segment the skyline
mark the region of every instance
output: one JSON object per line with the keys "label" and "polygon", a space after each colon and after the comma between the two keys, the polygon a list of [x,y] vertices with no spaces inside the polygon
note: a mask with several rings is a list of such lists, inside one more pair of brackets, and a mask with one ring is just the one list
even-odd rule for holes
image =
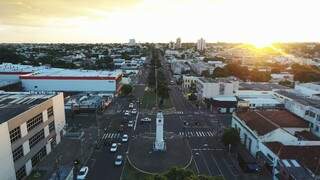
{"label": "skyline", "polygon": [[53,1],[47,1],[35,0],[31,2],[24,0],[0,1],[0,43],[95,43],[127,42],[131,38],[135,38],[137,42],[169,42],[181,36],[182,42],[194,42],[202,37],[208,42],[242,42],[262,45],[274,42],[320,42],[320,25],[317,25],[316,17],[320,17],[320,12],[316,10],[320,3],[316,0],[283,0],[279,2],[275,0],[262,0],[258,2],[253,0],[204,0],[200,2],[193,0],[135,0],[109,1],[95,0],[89,3],[84,0],[72,1],[57,0]]}

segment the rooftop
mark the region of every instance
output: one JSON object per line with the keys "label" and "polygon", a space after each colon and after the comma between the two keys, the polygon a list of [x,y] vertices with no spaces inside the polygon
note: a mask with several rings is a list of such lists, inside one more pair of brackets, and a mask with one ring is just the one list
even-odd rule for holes
{"label": "rooftop", "polygon": [[236,81],[238,80],[234,77],[218,78],[213,79],[211,78],[205,78],[201,77],[198,79],[204,83],[217,83],[221,82],[228,83],[233,83],[231,82]]}
{"label": "rooftop", "polygon": [[298,117],[284,110],[274,110],[270,111],[254,111],[238,112],[236,115],[249,127],[254,131],[256,131],[259,136],[264,135],[276,129],[281,128],[308,128],[308,124],[305,121]]}
{"label": "rooftop", "polygon": [[121,71],[102,71],[90,70],[72,69],[53,68],[48,68],[50,69],[43,69],[39,71],[33,73],[32,76],[35,77],[49,76],[50,77],[117,77],[121,75]]}
{"label": "rooftop", "polygon": [[318,100],[306,97],[301,94],[296,93],[292,91],[278,90],[279,91],[274,91],[277,93],[283,96],[285,96],[298,102],[302,104],[307,106],[311,106],[316,108],[320,108],[320,100]]}
{"label": "rooftop", "polygon": [[0,124],[5,122],[18,115],[30,109],[36,105],[40,104],[54,96],[56,95],[52,94],[33,94],[26,92],[0,92]]}
{"label": "rooftop", "polygon": [[21,81],[17,80],[4,80],[0,79],[0,88],[3,87],[10,85],[15,84]]}
{"label": "rooftop", "polygon": [[27,65],[15,64],[7,63],[3,63],[1,64],[0,65],[0,73],[29,73],[34,72],[39,70],[48,68],[49,67],[41,66],[35,66]]}
{"label": "rooftop", "polygon": [[248,90],[265,91],[269,91],[283,89],[288,89],[290,88],[274,83],[268,83],[252,82],[241,82],[243,83],[239,83],[239,90]]}
{"label": "rooftop", "polygon": [[300,164],[304,165],[314,173],[319,174],[320,172],[318,171],[317,170],[319,165],[320,157],[320,146],[292,146],[284,145],[278,142],[268,142],[264,144],[273,152],[273,153],[278,154],[280,159],[296,159]]}
{"label": "rooftop", "polygon": [[284,167],[290,174],[292,176],[296,179],[310,180],[314,179],[313,178],[309,172],[303,167],[300,164],[297,160],[293,159],[282,159],[281,162],[282,167]]}

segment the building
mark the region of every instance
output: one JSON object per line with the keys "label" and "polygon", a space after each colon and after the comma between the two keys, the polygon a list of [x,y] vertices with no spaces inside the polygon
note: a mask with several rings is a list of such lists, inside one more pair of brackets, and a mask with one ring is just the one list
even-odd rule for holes
{"label": "building", "polygon": [[[277,110],[259,111],[246,111],[234,113],[232,119],[232,127],[238,130],[240,136],[241,142],[252,155],[257,158],[261,165],[270,171],[274,175],[274,179],[283,179],[281,177],[285,171],[290,171],[290,176],[298,176],[288,168],[288,166],[279,165],[280,161],[287,159],[297,160],[297,167],[300,165],[307,170],[302,175],[310,178],[310,174],[314,179],[317,173],[317,168],[320,158],[320,139],[313,135],[310,131],[308,122],[297,116],[285,110]],[[303,171],[302,168],[297,170]]]}
{"label": "building", "polygon": [[189,89],[194,82],[195,85],[197,80],[198,82],[199,77],[193,76],[191,76],[183,75],[182,78],[183,83],[182,81],[182,87],[185,89]]}
{"label": "building", "polygon": [[30,74],[37,71],[48,68],[49,67],[43,66],[36,66],[24,65],[7,63],[3,63],[1,64],[0,65],[0,80],[20,80],[20,76]]}
{"label": "building", "polygon": [[16,92],[0,92],[0,143],[1,147],[0,154],[1,163],[2,163],[0,170],[1,179],[6,179],[10,180],[21,179],[30,174],[33,168],[48,154],[54,149],[56,145],[60,143],[61,138],[65,124],[64,101],[62,93],[58,94],[36,94]]}
{"label": "building", "polygon": [[286,72],[282,72],[284,73],[272,73],[271,76],[271,82],[277,83],[283,81],[288,81],[293,82],[294,80],[294,75]]}
{"label": "building", "polygon": [[181,39],[182,38],[178,38],[177,37],[176,42],[175,48],[179,49],[182,48]]}
{"label": "building", "polygon": [[169,49],[175,49],[175,43],[172,41],[170,41],[169,44]]}
{"label": "building", "polygon": [[275,91],[275,95],[284,105],[287,110],[302,118],[308,122],[310,123],[311,132],[315,134],[316,136],[320,137],[320,100],[313,98],[308,97],[296,91],[292,90],[277,90],[279,91]]}
{"label": "building", "polygon": [[176,62],[173,62],[169,65],[171,65],[171,69],[174,75],[175,74],[180,75],[185,73],[190,72],[190,68],[189,65],[188,65],[184,62],[174,61]]}
{"label": "building", "polygon": [[284,106],[282,102],[278,100],[279,99],[275,96],[273,91],[264,91],[246,90],[240,90],[237,92],[238,104],[239,108],[261,109],[266,109],[283,108]]}
{"label": "building", "polygon": [[131,46],[137,45],[136,44],[136,43],[135,39],[129,39],[128,45]]}
{"label": "building", "polygon": [[288,87],[280,85],[276,83],[260,82],[241,82],[239,85],[239,90],[245,90],[262,91],[271,91],[280,90],[289,89]]}
{"label": "building", "polygon": [[300,93],[308,97],[316,99],[320,99],[320,82],[313,82],[309,83],[296,83],[294,89],[296,91],[299,93]]}
{"label": "building", "polygon": [[204,39],[202,38],[198,40],[197,43],[197,50],[200,51],[204,51],[206,48],[206,43]]}
{"label": "building", "polygon": [[196,83],[196,84],[198,99],[202,99],[203,100],[207,98],[213,98],[219,96],[234,96],[238,90],[239,83],[237,79],[230,77],[232,78],[218,78],[214,79],[204,78],[199,78],[198,82],[197,80]]}
{"label": "building", "polygon": [[212,66],[209,64],[202,61],[197,61],[193,62],[189,62],[191,70],[195,73],[201,77],[206,70],[209,74],[213,74],[213,72],[215,68],[216,67]]}

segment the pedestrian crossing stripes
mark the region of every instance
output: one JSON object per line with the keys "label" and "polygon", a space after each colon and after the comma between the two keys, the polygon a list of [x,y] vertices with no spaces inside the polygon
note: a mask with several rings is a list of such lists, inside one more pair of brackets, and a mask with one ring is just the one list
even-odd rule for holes
{"label": "pedestrian crossing stripes", "polygon": [[105,133],[102,137],[103,140],[108,139],[116,139],[120,138],[121,134],[120,136],[120,133]]}
{"label": "pedestrian crossing stripes", "polygon": [[213,131],[183,131],[185,132],[181,132],[177,133],[181,136],[190,137],[211,137],[215,136],[215,132]]}

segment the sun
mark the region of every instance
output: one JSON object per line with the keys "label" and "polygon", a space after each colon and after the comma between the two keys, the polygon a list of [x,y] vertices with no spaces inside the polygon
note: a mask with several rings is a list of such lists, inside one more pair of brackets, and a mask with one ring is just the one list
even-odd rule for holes
{"label": "sun", "polygon": [[257,48],[262,48],[271,47],[272,46],[272,42],[270,41],[258,40],[254,40],[256,41],[251,41],[248,43],[256,47]]}

